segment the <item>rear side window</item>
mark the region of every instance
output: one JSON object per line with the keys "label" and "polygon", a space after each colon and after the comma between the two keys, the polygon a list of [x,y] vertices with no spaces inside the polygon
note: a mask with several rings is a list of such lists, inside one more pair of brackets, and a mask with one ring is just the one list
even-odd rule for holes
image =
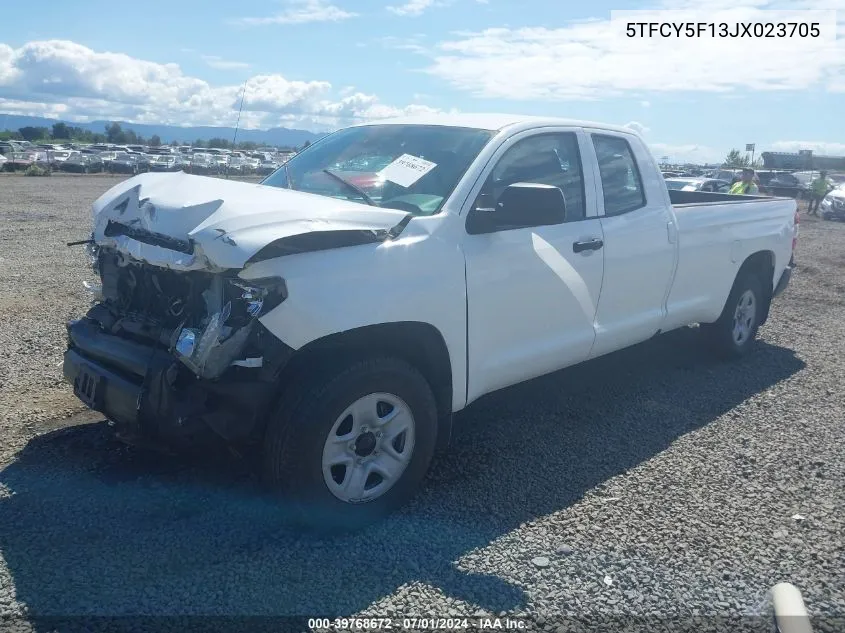
{"label": "rear side window", "polygon": [[629,144],[624,138],[612,136],[598,135],[591,135],[597,157],[602,185],[605,215],[609,216],[623,214],[645,206],[646,202],[641,176],[635,159]]}

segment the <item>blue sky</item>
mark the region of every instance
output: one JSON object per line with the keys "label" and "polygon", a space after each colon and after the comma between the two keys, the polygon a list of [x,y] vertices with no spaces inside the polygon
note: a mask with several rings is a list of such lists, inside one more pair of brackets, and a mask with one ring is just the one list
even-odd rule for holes
{"label": "blue sky", "polygon": [[[442,110],[542,114],[626,124],[641,132],[656,154],[679,160],[719,160],[731,148],[755,141],[759,150],[811,148],[821,153],[845,153],[845,0],[656,0],[652,2],[527,0],[150,0],[125,6],[110,0],[51,3],[49,11],[27,2],[5,3],[0,12],[0,112],[41,115],[74,120],[114,118],[151,123],[233,125],[242,85],[248,82],[242,123],[249,127],[283,126],[322,130],[385,116]],[[611,22],[611,10],[649,10],[636,20],[662,21],[658,9],[684,10],[669,17],[691,21],[769,21],[786,19],[780,9],[827,11],[788,19],[822,19],[823,37],[762,40],[625,38],[622,22]]]}

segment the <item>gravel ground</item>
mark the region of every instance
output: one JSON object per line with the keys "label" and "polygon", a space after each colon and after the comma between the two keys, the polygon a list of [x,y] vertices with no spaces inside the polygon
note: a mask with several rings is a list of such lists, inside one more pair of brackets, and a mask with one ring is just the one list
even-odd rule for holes
{"label": "gravel ground", "polygon": [[[845,408],[842,342],[845,331],[845,225],[802,219],[797,273],[787,293],[776,301],[757,352],[740,362],[724,364],[708,360],[694,329],[684,329],[629,350],[490,396],[459,415],[451,452],[436,461],[424,490],[408,508],[364,533],[323,541],[286,530],[283,510],[260,495],[249,467],[233,459],[197,460],[156,456],[114,443],[99,416],[83,411],[59,377],[64,322],[85,309],[82,281],[89,277],[82,247],[66,248],[64,242],[87,237],[90,203],[118,178],[57,176],[47,179],[0,176],[0,437],[0,628],[47,631],[91,627],[183,630],[192,623],[211,629],[276,630],[308,627],[307,617],[365,615],[393,618],[394,626],[411,616],[468,617],[470,627],[483,615],[511,617],[536,630],[617,629],[627,624],[638,630],[768,630],[766,593],[775,582],[792,581],[802,590],[818,631],[845,631]],[[152,616],[235,616],[231,619],[153,619]],[[244,616],[298,616],[287,620],[245,620]],[[144,616],[108,621],[93,616]]]}

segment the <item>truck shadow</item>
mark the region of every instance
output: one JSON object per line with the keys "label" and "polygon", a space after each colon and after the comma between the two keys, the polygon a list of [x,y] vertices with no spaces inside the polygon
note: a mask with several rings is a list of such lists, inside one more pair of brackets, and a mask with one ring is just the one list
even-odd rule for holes
{"label": "truck shadow", "polygon": [[[17,599],[27,605],[36,629],[51,630],[57,626],[48,616],[86,615],[119,616],[155,615],[292,616],[306,629],[305,617],[352,614],[412,583],[479,605],[495,613],[524,605],[523,589],[498,577],[461,572],[456,563],[463,555],[509,533],[522,523],[566,508],[613,477],[658,454],[680,436],[704,426],[743,401],[800,371],[805,365],[788,349],[763,343],[752,356],[735,363],[707,361],[695,332],[685,328],[636,347],[487,396],[457,417],[450,452],[436,459],[423,492],[404,510],[362,533],[321,540],[287,529],[282,507],[259,493],[250,465],[217,457],[196,461],[163,457],[116,444],[103,423],[61,429],[30,440],[15,461],[0,472],[0,550],[13,579]],[[261,630],[261,620],[246,624],[249,631]],[[203,630],[211,630],[213,621],[203,620]],[[280,631],[277,619],[267,625]]]}

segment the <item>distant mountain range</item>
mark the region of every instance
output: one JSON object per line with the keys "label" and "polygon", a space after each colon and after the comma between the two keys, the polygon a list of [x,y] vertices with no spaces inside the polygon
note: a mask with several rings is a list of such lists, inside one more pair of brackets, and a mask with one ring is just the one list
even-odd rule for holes
{"label": "distant mountain range", "polygon": [[[124,130],[130,130],[147,139],[154,135],[158,135],[164,144],[174,141],[188,143],[198,139],[223,138],[231,141],[234,136],[235,128],[231,127],[196,126],[186,127],[167,125],[141,124],[121,121],[116,121]],[[252,129],[238,129],[237,142],[250,141],[265,145],[297,147],[303,145],[306,141],[313,142],[324,135],[302,130],[279,127],[264,130]],[[22,127],[30,126],[50,128],[61,120],[40,117],[24,116],[0,113],[0,132],[6,129],[15,131]],[[83,123],[64,121],[67,125],[103,133],[107,124],[114,122],[102,120]]]}

